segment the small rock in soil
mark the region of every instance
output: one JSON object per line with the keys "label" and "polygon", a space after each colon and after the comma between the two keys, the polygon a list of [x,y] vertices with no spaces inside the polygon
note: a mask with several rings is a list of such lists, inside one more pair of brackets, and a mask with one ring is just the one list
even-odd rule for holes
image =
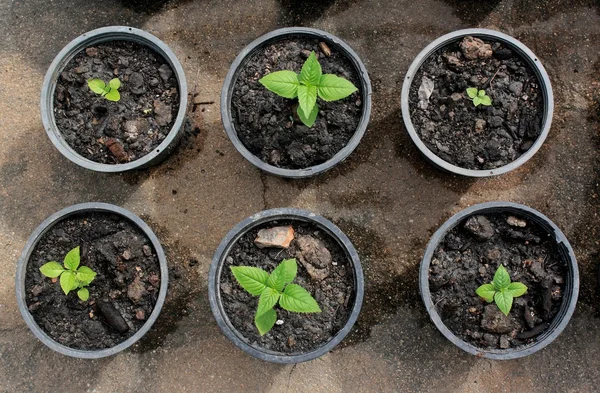
{"label": "small rock in soil", "polygon": [[28,306],[28,310],[31,312],[33,312],[37,310],[40,306],[41,304],[40,302],[36,302]]}
{"label": "small rock in soil", "polygon": [[117,310],[111,302],[105,299],[103,299],[99,301],[98,300],[97,305],[99,310],[104,317],[108,325],[110,326],[120,333],[124,333],[128,331],[129,327],[119,311]]}
{"label": "small rock in soil", "polygon": [[526,322],[528,327],[531,329],[535,326],[535,322],[530,308],[526,306],[525,308],[524,306],[524,318]]}
{"label": "small rock in soil", "polygon": [[500,338],[500,342],[499,345],[501,349],[505,349],[509,348],[510,344],[508,337],[504,335],[503,334]]}
{"label": "small rock in soil", "polygon": [[154,100],[153,107],[154,105],[155,119],[159,126],[166,126],[171,122],[172,118],[172,110],[171,105],[168,105],[163,102],[159,100]]}
{"label": "small rock in soil", "polygon": [[495,304],[490,304],[485,307],[481,322],[481,327],[485,330],[492,333],[496,333],[503,334],[511,332],[513,330],[514,324],[513,318],[509,315],[509,316],[504,315],[500,310]]}
{"label": "small rock in soil", "polygon": [[124,125],[124,129],[128,134],[133,135],[146,134],[151,127],[150,123],[149,123],[148,119],[144,118],[139,118],[135,120],[130,120],[126,121]]}
{"label": "small rock in soil", "polygon": [[131,300],[135,303],[139,302],[143,296],[147,294],[146,288],[140,278],[136,276],[133,282],[128,286],[127,295]]}
{"label": "small rock in soil", "polygon": [[522,93],[523,87],[523,83],[521,82],[516,81],[511,83],[510,82],[509,89],[515,96],[520,96]]}
{"label": "small rock in soil", "polygon": [[36,285],[32,287],[31,291],[34,296],[38,296],[42,293],[43,289],[44,288],[40,285]]}
{"label": "small rock in soil", "polygon": [[89,47],[85,49],[86,54],[91,57],[94,57],[98,55],[98,49],[94,47]]}
{"label": "small rock in soil", "polygon": [[534,141],[528,140],[521,144],[520,149],[523,153],[524,152],[530,149]]}
{"label": "small rock in soil", "polygon": [[297,243],[299,247],[299,252],[295,255],[304,263],[308,263],[319,268],[323,268],[327,267],[331,264],[332,260],[331,254],[322,241],[311,236],[298,236]]}
{"label": "small rock in soil", "polygon": [[158,70],[160,76],[162,80],[166,83],[173,74],[173,72],[170,66],[166,64],[164,64],[160,66]]}
{"label": "small rock in soil", "polygon": [[136,319],[141,320],[145,320],[145,314],[143,310],[141,309],[137,309],[135,313],[135,315]]}
{"label": "small rock in soil", "polygon": [[284,321],[280,319],[279,319],[274,323],[279,326],[284,324]]}
{"label": "small rock in soil", "polygon": [[524,227],[527,225],[526,221],[513,216],[508,216],[506,221],[509,225],[519,227]]}
{"label": "small rock in soil", "polygon": [[130,159],[122,144],[117,140],[113,138],[108,138],[105,142],[106,146],[114,157],[120,162],[126,162]]}
{"label": "small rock in soil", "polygon": [[492,347],[494,347],[498,345],[498,341],[497,337],[492,334],[487,333],[483,335],[483,338],[487,346]]}
{"label": "small rock in soil", "polygon": [[487,124],[487,123],[485,120],[481,119],[477,119],[475,123],[475,131],[479,133],[480,132],[482,132],[485,128]]}
{"label": "small rock in soil", "polygon": [[453,102],[457,102],[463,99],[463,95],[459,93],[452,93],[450,97]]}
{"label": "small rock in soil", "polygon": [[133,256],[130,250],[126,249],[122,254],[123,259],[128,260],[132,259],[133,257]]}
{"label": "small rock in soil", "polygon": [[461,42],[459,46],[463,54],[468,60],[481,59],[487,58],[491,57],[493,53],[491,45],[484,43],[481,39],[469,36],[466,36]]}
{"label": "small rock in soil", "polygon": [[129,88],[131,92],[137,95],[143,94],[145,91],[144,80],[142,75],[136,72],[133,72],[130,76],[128,82]]}
{"label": "small rock in soil", "polygon": [[467,230],[480,240],[488,240],[493,237],[495,232],[494,228],[491,223],[486,217],[480,215],[478,216],[472,216],[465,222],[464,227]]}
{"label": "small rock in soil", "polygon": [[429,99],[434,89],[434,82],[426,76],[422,76],[422,83],[419,88],[418,93],[419,102],[418,104],[421,109],[427,109],[429,103]]}
{"label": "small rock in soil", "polygon": [[254,242],[259,248],[272,247],[284,248],[288,248],[291,242],[294,238],[294,230],[291,225],[286,227],[276,227],[264,229],[260,229]]}
{"label": "small rock in soil", "polygon": [[151,249],[148,245],[144,245],[142,249],[145,256],[150,256],[152,253]]}

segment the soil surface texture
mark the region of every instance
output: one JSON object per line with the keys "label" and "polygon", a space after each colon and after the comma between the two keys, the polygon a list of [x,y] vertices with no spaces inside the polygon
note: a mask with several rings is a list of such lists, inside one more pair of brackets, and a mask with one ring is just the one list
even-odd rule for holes
{"label": "soil surface texture", "polygon": [[[515,160],[529,149],[541,133],[544,105],[540,82],[532,69],[520,55],[502,43],[466,37],[440,49],[427,59],[416,74],[409,94],[411,119],[420,138],[431,151],[445,161],[463,168],[477,170],[493,169],[506,165]],[[483,89],[493,102],[491,106],[480,105],[476,107],[465,91],[469,88]]]}
{"label": "soil surface texture", "polygon": [[[346,323],[351,313],[355,297],[353,269],[344,252],[334,239],[313,224],[296,221],[272,221],[251,230],[239,239],[227,257],[220,278],[220,290],[224,308],[231,323],[246,339],[249,344],[258,348],[288,354],[298,354],[305,353],[320,347],[330,340]],[[261,337],[253,322],[258,303],[258,297],[250,295],[235,280],[230,270],[230,266],[252,266],[262,268],[270,274],[281,261],[289,258],[296,258],[298,267],[297,276],[293,282],[307,289],[319,304],[322,312],[306,314],[288,312],[276,304],[277,319],[283,322]],[[291,225],[295,232],[289,248],[285,249],[271,247],[259,248],[254,242],[260,229],[281,226]],[[315,253],[311,244],[317,244],[321,251]]]}
{"label": "soil surface texture", "polygon": [[285,70],[299,72],[311,51],[316,52],[323,73],[333,74],[347,79],[360,89],[360,81],[356,70],[344,53],[335,44],[326,42],[332,54],[327,57],[319,46],[319,40],[301,37],[297,37],[265,45],[249,58],[241,68],[233,89],[232,100],[232,116],[235,128],[241,141],[248,150],[266,163],[282,168],[297,169],[318,165],[329,160],[344,147],[355,133],[363,112],[363,106],[360,90],[344,99],[332,102],[326,102],[317,98],[319,113],[316,121],[311,128],[306,127],[299,119],[296,112],[297,99],[286,99],[268,90],[257,81],[270,72]]}
{"label": "soil surface texture", "polygon": [[[54,114],[57,126],[68,144],[79,154],[86,158],[99,163],[108,164],[126,163],[143,157],[159,145],[170,131],[176,119],[179,108],[179,96],[177,80],[172,69],[163,57],[148,47],[136,43],[123,41],[112,41],[87,48],[75,56],[62,71],[58,80],[54,95]],[[122,82],[119,90],[121,98],[116,102],[109,101],[90,90],[86,81],[97,78],[107,83],[113,78],[117,78]]]}
{"label": "soil surface texture", "polygon": [[[139,228],[123,217],[108,213],[92,213],[72,216],[62,220],[46,233],[36,246],[28,262],[25,286],[27,305],[37,324],[53,339],[59,343],[74,349],[93,350],[113,347],[124,341],[140,329],[152,312],[157,299],[161,280],[158,258],[150,241]],[[65,296],[58,281],[54,282],[40,273],[39,268],[49,261],[57,261],[62,264],[65,254],[76,246],[80,246],[81,259],[80,265],[89,267],[98,274],[88,287],[90,295],[88,301],[80,301],[75,290]]]}
{"label": "soil surface texture", "polygon": [[[480,348],[503,349],[520,347],[535,341],[537,336],[544,332],[558,312],[562,303],[564,286],[567,278],[567,268],[559,253],[553,236],[530,220],[511,214],[487,214],[471,216],[451,230],[436,250],[431,262],[429,281],[432,299],[445,325],[460,338]],[[509,315],[505,316],[493,302],[489,304],[474,292],[480,285],[491,282],[500,263],[505,266],[513,282],[521,282],[528,287],[527,293],[515,299]]]}

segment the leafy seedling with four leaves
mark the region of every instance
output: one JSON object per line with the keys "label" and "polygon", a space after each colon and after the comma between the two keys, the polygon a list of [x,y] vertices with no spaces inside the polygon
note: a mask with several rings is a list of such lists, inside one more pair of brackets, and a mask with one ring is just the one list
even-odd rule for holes
{"label": "leafy seedling with four leaves", "polygon": [[347,97],[358,90],[350,81],[332,74],[322,74],[322,68],[316,57],[314,50],[303,65],[300,74],[286,70],[273,72],[260,79],[259,82],[269,90],[274,93],[285,98],[293,99],[297,97],[299,104],[297,109],[297,113],[302,123],[311,128],[317,117],[319,109],[317,102],[317,96],[325,101],[336,101]]}
{"label": "leafy seedling with four leaves", "polygon": [[273,307],[278,303],[284,310],[301,313],[316,313],[321,312],[320,307],[308,291],[299,285],[290,283],[295,279],[297,272],[297,266],[296,259],[285,259],[277,266],[270,275],[262,269],[248,266],[235,266],[229,267],[238,282],[249,294],[256,296],[260,296],[254,320],[261,336],[270,331],[277,320],[277,314]]}
{"label": "leafy seedling with four leaves", "polygon": [[500,265],[496,271],[492,283],[488,284],[482,284],[475,292],[489,303],[494,301],[500,310],[506,315],[508,315],[512,307],[513,299],[524,295],[527,291],[528,287],[519,282],[511,282],[510,276],[504,266]]}
{"label": "leafy seedling with four leaves", "polygon": [[60,276],[60,285],[66,296],[71,291],[78,289],[77,294],[82,301],[87,301],[89,297],[89,291],[86,287],[94,280],[96,273],[88,267],[84,266],[79,266],[80,262],[80,248],[79,246],[69,251],[66,255],[63,262],[64,267],[59,263],[55,261],[48,262],[39,269],[43,275],[50,278],[55,278]]}
{"label": "leafy seedling with four leaves", "polygon": [[476,107],[480,105],[489,106],[493,105],[492,104],[491,97],[487,96],[485,90],[479,90],[476,88],[468,88],[466,91],[468,96],[472,99],[474,106]]}
{"label": "leafy seedling with four leaves", "polygon": [[88,87],[95,93],[100,95],[106,99],[110,101],[116,102],[120,100],[120,94],[118,90],[122,84],[118,78],[112,78],[107,85],[102,79],[91,79],[87,81]]}

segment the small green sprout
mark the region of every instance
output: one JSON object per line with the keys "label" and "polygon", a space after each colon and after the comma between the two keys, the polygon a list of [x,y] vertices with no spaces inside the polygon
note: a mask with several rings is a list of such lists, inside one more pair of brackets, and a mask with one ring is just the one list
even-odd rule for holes
{"label": "small green sprout", "polygon": [[305,313],[316,313],[321,312],[320,307],[308,291],[298,284],[291,284],[297,273],[297,266],[296,259],[288,259],[282,261],[273,271],[270,275],[265,271],[259,268],[244,266],[234,266],[230,267],[233,274],[240,285],[251,295],[260,296],[254,320],[261,336],[271,330],[277,319],[277,314],[273,307],[278,303],[284,309],[292,312]]}
{"label": "small green sprout", "polygon": [[472,100],[475,107],[479,106],[480,104],[486,106],[491,106],[492,102],[490,97],[486,95],[485,90],[479,90],[476,88],[467,88],[466,92],[467,92],[468,95]]}
{"label": "small green sprout", "polygon": [[336,101],[347,97],[358,90],[350,81],[332,74],[322,74],[322,69],[313,51],[308,58],[302,67],[300,74],[288,70],[272,72],[258,81],[269,90],[282,97],[292,99],[298,97],[299,104],[297,113],[301,121],[308,127],[312,127],[317,117],[319,109],[317,103],[317,96],[325,101]]}
{"label": "small green sprout", "polygon": [[504,266],[500,265],[495,274],[491,284],[484,284],[477,288],[476,293],[490,304],[493,300],[500,310],[507,316],[512,308],[513,298],[519,297],[525,294],[528,288],[523,284],[519,282],[511,282],[510,276]]}
{"label": "small green sprout", "polygon": [[120,100],[120,94],[118,90],[122,84],[118,78],[115,78],[110,80],[108,84],[100,79],[91,79],[87,81],[88,86],[94,93],[99,94],[106,99],[110,101],[116,102]]}
{"label": "small green sprout", "polygon": [[80,288],[77,292],[78,297],[83,301],[87,301],[89,297],[89,291],[86,287],[94,280],[96,273],[88,267],[84,266],[79,266],[80,262],[80,247],[78,246],[67,253],[63,261],[64,267],[59,263],[55,261],[48,262],[39,269],[43,275],[50,278],[55,278],[60,276],[60,285],[66,296],[70,291]]}

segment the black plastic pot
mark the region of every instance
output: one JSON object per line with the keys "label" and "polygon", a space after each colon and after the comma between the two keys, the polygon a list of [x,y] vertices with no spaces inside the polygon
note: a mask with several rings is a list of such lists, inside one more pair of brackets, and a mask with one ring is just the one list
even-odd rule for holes
{"label": "black plastic pot", "polygon": [[[158,164],[173,152],[181,136],[187,107],[187,87],[185,75],[182,67],[175,55],[168,46],[152,34],[135,28],[123,26],[111,26],[97,29],[83,34],[72,41],[60,51],[51,64],[47,72],[42,86],[41,97],[41,112],[42,120],[48,136],[56,148],[69,160],[87,169],[99,172],[122,172],[134,169],[138,169]],[[114,40],[135,42],[146,46],[158,53],[164,58],[172,69],[177,80],[180,98],[178,113],[172,128],[162,143],[152,151],[140,158],[131,162],[120,164],[104,164],[92,161],[78,154],[65,140],[56,124],[54,114],[54,94],[58,77],[66,65],[81,51],[90,46]]]}
{"label": "black plastic pot", "polygon": [[[260,37],[251,43],[241,51],[232,64],[225,80],[221,95],[221,114],[223,125],[228,136],[238,151],[249,161],[263,171],[276,175],[289,178],[304,178],[314,176],[330,169],[348,157],[358,145],[367,128],[369,121],[371,109],[371,85],[367,70],[358,55],[341,39],[329,33],[316,29],[300,27],[278,29]],[[344,53],[354,67],[360,79],[361,99],[363,103],[363,113],[355,133],[346,146],[330,159],[322,164],[300,169],[288,169],[276,167],[261,160],[249,151],[240,140],[235,129],[231,112],[231,104],[233,89],[240,71],[250,57],[262,47],[277,41],[299,36],[303,37],[316,38]]]}
{"label": "black plastic pot", "polygon": [[[16,293],[18,307],[28,327],[41,342],[52,349],[62,354],[77,358],[94,359],[113,355],[131,346],[146,334],[152,326],[160,313],[166,297],[168,285],[168,267],[166,257],[159,240],[149,226],[137,216],[125,209],[111,204],[92,202],[74,205],[66,208],[52,215],[36,228],[28,240],[18,261],[16,276]],[[98,350],[82,350],[70,348],[55,341],[40,328],[29,311],[26,302],[25,282],[27,266],[30,256],[39,241],[54,225],[70,216],[87,212],[108,212],[124,217],[137,226],[150,240],[158,257],[161,281],[157,301],[151,314],[144,325],[131,337],[114,347]]]}
{"label": "black plastic pot", "polygon": [[[535,353],[550,344],[564,329],[568,323],[575,309],[579,291],[579,274],[577,262],[572,248],[565,236],[557,226],[547,217],[536,210],[524,205],[507,202],[488,202],[469,207],[454,215],[439,228],[433,235],[428,244],[420,267],[419,278],[420,292],[423,301],[432,321],[441,333],[454,344],[461,349],[476,356],[499,360],[507,360],[523,357]],[[434,253],[440,242],[442,242],[449,231],[462,222],[468,217],[474,215],[502,212],[518,214],[534,222],[549,233],[554,235],[560,254],[567,268],[567,275],[563,292],[563,301],[558,313],[546,331],[539,335],[533,343],[522,347],[509,349],[483,349],[466,342],[459,338],[445,326],[439,315],[435,305],[432,300],[429,288],[429,271],[430,263]]]}
{"label": "black plastic pot", "polygon": [[[521,42],[510,36],[493,30],[485,29],[464,29],[447,34],[435,40],[419,53],[411,65],[405,77],[401,94],[401,107],[404,124],[411,138],[420,151],[428,160],[441,169],[459,175],[474,177],[483,177],[499,175],[517,168],[530,159],[540,148],[548,135],[551,125],[554,107],[553,92],[548,74],[535,54]],[[543,96],[544,108],[542,127],[540,135],[530,148],[525,153],[509,164],[494,169],[476,170],[463,168],[445,161],[431,151],[421,140],[412,123],[409,105],[409,92],[415,75],[421,66],[430,56],[443,47],[460,40],[466,36],[471,36],[493,41],[501,42],[520,55],[529,65],[533,70],[539,81]]]}
{"label": "black plastic pot", "polygon": [[[209,297],[211,309],[219,327],[226,336],[238,347],[248,354],[265,361],[284,364],[298,363],[308,361],[321,356],[332,350],[349,333],[357,318],[361,308],[364,292],[364,281],[363,272],[357,252],[348,238],[340,229],[328,220],[321,216],[304,210],[289,208],[281,208],[262,211],[244,220],[233,227],[221,242],[214,255],[211,264],[209,274]],[[345,253],[352,267],[354,282],[355,296],[351,314],[343,328],[329,341],[319,348],[312,351],[298,355],[289,355],[272,351],[251,345],[245,337],[235,329],[229,320],[222,304],[220,288],[220,278],[225,260],[234,244],[249,231],[262,224],[273,220],[293,220],[312,223],[336,240]]]}

